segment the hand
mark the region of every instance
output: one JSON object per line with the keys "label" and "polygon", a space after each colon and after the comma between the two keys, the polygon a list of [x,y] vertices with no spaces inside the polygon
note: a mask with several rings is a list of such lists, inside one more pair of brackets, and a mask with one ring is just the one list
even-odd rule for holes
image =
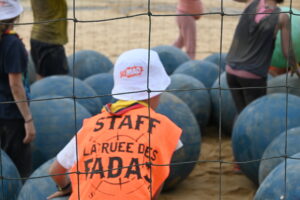
{"label": "hand", "polygon": [[201,17],[201,15],[197,15],[193,16],[195,20],[199,20]]}
{"label": "hand", "polygon": [[296,72],[296,74],[300,79],[300,68],[299,64],[295,64],[297,65],[293,65],[291,68],[291,76],[293,76]]}
{"label": "hand", "polygon": [[25,144],[29,144],[31,142],[35,139],[36,133],[35,127],[33,121],[29,121],[31,122],[26,122],[24,123],[25,131],[25,135],[26,133],[24,140],[23,138],[23,143]]}
{"label": "hand", "polygon": [[62,191],[58,191],[47,197],[47,200],[52,199],[58,197],[60,197],[68,195],[72,192],[72,187],[70,187],[67,189]]}

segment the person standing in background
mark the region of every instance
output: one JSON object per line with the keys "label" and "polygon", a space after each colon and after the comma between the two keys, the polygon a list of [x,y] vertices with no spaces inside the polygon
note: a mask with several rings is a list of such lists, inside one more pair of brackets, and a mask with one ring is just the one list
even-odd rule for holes
{"label": "person standing in background", "polygon": [[[67,29],[67,5],[66,0],[31,0],[31,3],[34,21],[35,23],[32,28],[30,44],[31,44],[31,54],[35,67],[37,75],[38,80],[43,78],[43,77],[60,74],[68,74],[68,65],[65,52],[64,45],[68,42]],[[54,21],[52,22],[44,22],[46,21]]]}
{"label": "person standing in background", "polygon": [[187,15],[192,14],[202,14],[203,12],[203,5],[201,1],[202,0],[178,0],[177,11],[178,16],[176,16],[176,20],[179,30],[179,35],[176,41],[175,41],[173,45],[181,49],[181,48],[185,47],[186,51],[188,55],[191,59],[195,59],[196,51],[196,39],[197,41],[196,34],[196,20],[197,20],[202,16],[200,15],[186,16],[182,16],[183,14]]}
{"label": "person standing in background", "polygon": [[[234,90],[230,90],[238,113],[239,113],[250,103],[254,100],[266,94],[267,79],[268,69],[270,65],[275,45],[276,36],[278,31],[281,30],[281,35],[282,51],[288,62],[289,67],[291,67],[293,73],[300,75],[297,63],[292,46],[290,48],[291,32],[290,17],[285,13],[280,13],[279,3],[283,3],[285,0],[235,0],[235,1],[248,3],[248,5],[244,11],[237,26],[231,46],[227,56],[227,64],[226,68],[227,76],[227,80],[229,88],[235,88]],[[252,14],[256,12],[256,16]]]}
{"label": "person standing in background", "polygon": [[0,24],[0,104],[0,139],[1,147],[9,156],[13,161],[22,177],[29,177],[31,170],[31,148],[30,143],[34,140],[36,132],[28,102],[29,98],[29,83],[27,78],[27,68],[28,56],[24,45],[18,35],[13,29],[14,27],[13,23],[19,18],[19,15],[24,11],[18,0],[0,0],[0,22],[6,24]]}

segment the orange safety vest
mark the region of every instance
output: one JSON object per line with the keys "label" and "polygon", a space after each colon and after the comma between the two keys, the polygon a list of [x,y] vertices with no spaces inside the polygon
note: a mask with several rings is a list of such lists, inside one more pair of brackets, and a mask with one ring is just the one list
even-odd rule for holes
{"label": "orange safety vest", "polygon": [[[150,108],[150,119],[148,107],[141,106],[141,107],[130,109],[121,115],[114,115],[106,111],[88,119],[84,120],[83,126],[81,130],[77,135],[78,162],[72,168],[69,172],[81,172],[79,173],[72,173],[70,176],[73,191],[70,200],[77,200],[79,194],[81,200],[106,200],[151,199],[150,192],[150,187],[152,192],[152,197],[156,193],[168,176],[170,170],[168,165],[175,150],[181,134],[182,130],[169,119],[165,116],[157,113]],[[153,166],[150,173],[149,161],[155,165],[164,165],[162,166]]]}

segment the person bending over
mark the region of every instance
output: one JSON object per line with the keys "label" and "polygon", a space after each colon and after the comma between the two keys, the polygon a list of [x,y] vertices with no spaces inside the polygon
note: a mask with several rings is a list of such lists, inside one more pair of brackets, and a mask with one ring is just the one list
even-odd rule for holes
{"label": "person bending over", "polygon": [[231,90],[230,89],[238,114],[252,101],[266,94],[267,79],[268,69],[270,65],[274,49],[276,35],[279,30],[281,31],[282,49],[284,55],[288,61],[288,66],[292,68],[293,72],[299,76],[299,71],[292,46],[290,46],[291,34],[290,20],[288,15],[284,13],[280,13],[280,9],[277,4],[284,2],[282,0],[235,0],[239,2],[249,2],[241,17],[235,31],[234,38],[227,56],[227,64],[226,69],[229,88],[236,88]]}

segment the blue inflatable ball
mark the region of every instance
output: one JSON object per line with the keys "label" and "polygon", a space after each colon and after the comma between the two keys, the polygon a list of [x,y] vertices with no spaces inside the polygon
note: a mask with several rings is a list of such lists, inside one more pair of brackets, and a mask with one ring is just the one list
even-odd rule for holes
{"label": "blue inflatable ball", "polygon": [[74,76],[82,80],[90,76],[95,74],[107,72],[111,70],[112,67],[113,69],[113,64],[108,57],[96,51],[92,50],[80,50],[71,55],[67,57],[69,68],[69,73],[72,77],[74,73]]}
{"label": "blue inflatable ball", "polygon": [[3,200],[16,200],[19,192],[22,186],[22,182],[18,171],[12,160],[10,158],[2,149],[1,151],[1,157],[0,172],[1,178],[2,176],[0,183],[0,199]]}
{"label": "blue inflatable ball", "polygon": [[62,75],[58,75],[54,76],[50,76],[40,80],[31,85],[31,95],[33,99],[38,99],[42,96],[48,95],[57,96],[67,97],[72,98],[75,94],[75,96],[80,99],[76,99],[76,101],[86,108],[92,115],[94,115],[100,112],[103,105],[100,99],[95,97],[97,95],[95,91],[88,85],[79,79],[68,76]]}
{"label": "blue inflatable ball", "polygon": [[[29,179],[26,181],[21,190],[18,197],[18,200],[43,200],[47,199],[47,197],[57,191],[56,185],[55,183],[49,175],[48,171],[50,167],[54,160],[53,158],[43,164],[37,169],[33,172]],[[61,197],[57,198],[54,198],[54,200],[66,200],[69,198],[67,197]]]}
{"label": "blue inflatable ball", "polygon": [[[161,95],[160,103],[156,111],[159,113],[163,114],[169,118],[182,129],[182,133],[181,140],[183,144],[183,147],[174,152],[171,163],[174,163],[170,167],[170,174],[164,184],[164,190],[168,190],[173,188],[186,178],[191,172],[195,166],[197,162],[191,162],[199,160],[201,145],[201,134],[200,129],[194,116],[187,105],[180,99],[174,95],[169,93],[165,93]],[[188,163],[182,163],[184,162],[190,162]]]}
{"label": "blue inflatable ball", "polygon": [[221,120],[221,131],[228,135],[231,135],[232,129],[237,112],[231,93],[228,86],[226,76],[226,72],[223,72],[220,77],[216,79],[210,91],[211,100],[212,104],[212,119],[213,123],[219,126]]}
{"label": "blue inflatable ball", "polygon": [[206,61],[207,61],[211,62],[217,65],[219,70],[220,68],[222,72],[225,71],[226,63],[226,59],[227,53],[221,53],[221,56],[220,53],[213,53],[210,55],[203,59]]}
{"label": "blue inflatable ball", "polygon": [[91,117],[90,113],[82,106],[77,102],[74,106],[74,101],[70,99],[52,99],[55,98],[60,98],[57,96],[42,96],[41,99],[51,99],[53,100],[33,101],[31,102],[30,107],[32,113],[37,134],[35,139],[32,144],[33,158],[33,169],[35,169],[44,162],[53,157],[61,150],[76,133],[81,127],[83,119]]}
{"label": "blue inflatable ball", "polygon": [[169,75],[173,73],[173,72],[178,66],[187,61],[190,60],[189,56],[184,52],[180,49],[176,47],[172,46],[165,45],[162,45],[151,48],[158,53],[160,59],[164,66],[166,71]]}
{"label": "blue inflatable ball", "polygon": [[114,83],[113,79],[113,75],[109,73],[103,73],[99,74],[93,75],[85,79],[84,82],[90,86],[92,88],[93,88],[97,95],[101,96],[100,99],[103,104],[104,105],[108,103],[110,103],[112,98],[111,93]]}
{"label": "blue inflatable ball", "polygon": [[211,106],[210,97],[208,92],[203,84],[195,78],[188,75],[182,74],[174,74],[170,76],[171,78],[171,83],[167,89],[168,90],[174,90],[176,91],[169,91],[173,94],[180,98],[184,102],[188,105],[192,112],[195,116],[201,128],[204,128],[207,124],[210,117]]}
{"label": "blue inflatable ball", "polygon": [[28,61],[27,68],[29,83],[31,84],[35,82],[36,80],[36,75],[35,66],[31,56],[30,52],[28,52]]}
{"label": "blue inflatable ball", "polygon": [[218,66],[213,63],[206,61],[194,60],[190,60],[180,65],[174,72],[175,73],[181,73],[192,76],[202,82],[206,88],[210,88],[218,77],[219,73]]}
{"label": "blue inflatable ball", "polygon": [[[240,164],[241,169],[254,183],[258,184],[258,177],[259,161],[262,157],[263,153],[267,147],[272,141],[275,138],[281,133],[287,129],[299,126],[300,112],[300,98],[294,95],[288,95],[279,93],[277,94],[270,94],[257,99],[249,104],[238,116],[233,129],[232,138],[233,153],[237,162],[249,162],[244,164]],[[288,113],[286,110],[287,107]]]}
{"label": "blue inflatable ball", "polygon": [[[275,77],[269,80],[268,79],[267,86],[268,86],[267,90],[268,94],[277,93],[284,93],[288,92],[289,94],[293,94],[299,96],[300,96],[300,90],[299,85],[300,87],[300,81],[299,77],[295,74],[296,75],[291,76],[290,72],[289,74],[283,74]],[[287,88],[288,86],[288,90]]]}
{"label": "blue inflatable ball", "polygon": [[[300,139],[300,127],[296,127],[298,128],[293,128],[283,132],[274,139],[267,147],[263,154],[262,159],[259,166],[259,183],[261,183],[270,172],[279,164],[283,161],[284,161],[284,156],[286,155],[291,156],[296,153],[300,152],[300,147],[299,143]],[[281,158],[272,158],[274,157],[283,157]]]}
{"label": "blue inflatable ball", "polygon": [[270,173],[261,184],[258,189],[254,198],[254,200],[276,200],[274,199],[283,200],[296,200],[300,199],[300,191],[299,187],[300,179],[300,152],[292,156],[293,159],[287,159],[287,161],[280,164],[273,170]]}

